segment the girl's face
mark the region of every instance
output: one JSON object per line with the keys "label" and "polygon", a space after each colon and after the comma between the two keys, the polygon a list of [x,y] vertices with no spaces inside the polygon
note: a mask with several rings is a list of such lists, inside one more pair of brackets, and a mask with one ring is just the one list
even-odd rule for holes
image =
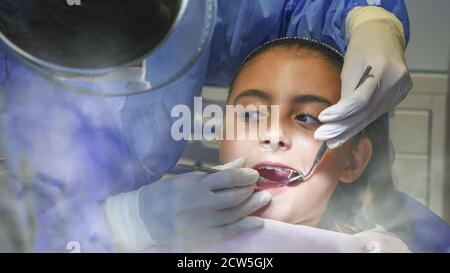
{"label": "girl's face", "polygon": [[[241,71],[234,84],[227,105],[256,106],[267,105],[269,110],[271,105],[277,105],[279,109],[279,127],[275,130],[271,123],[270,111],[263,113],[256,111],[233,115],[233,123],[225,117],[224,134],[233,128],[235,136],[232,140],[225,140],[220,143],[220,159],[222,164],[243,157],[247,159],[247,166],[267,175],[275,171],[299,171],[305,174],[312,165],[315,156],[322,143],[316,142],[313,136],[315,131],[321,124],[317,118],[321,111],[339,100],[341,83],[339,70],[315,53],[309,53],[296,49],[276,48],[252,59]],[[310,176],[301,183],[295,183],[286,187],[264,188],[272,194],[272,200],[270,204],[256,213],[257,216],[295,224],[317,225],[339,181],[352,182],[361,174],[362,170],[355,170],[355,166],[364,169],[367,162],[359,162],[362,158],[357,156],[358,151],[354,150],[348,142],[339,148],[327,151]],[[266,133],[253,132],[258,137],[251,140],[248,136],[257,128],[249,123],[268,122],[268,129]],[[239,138],[237,127],[244,125],[246,135]]]}

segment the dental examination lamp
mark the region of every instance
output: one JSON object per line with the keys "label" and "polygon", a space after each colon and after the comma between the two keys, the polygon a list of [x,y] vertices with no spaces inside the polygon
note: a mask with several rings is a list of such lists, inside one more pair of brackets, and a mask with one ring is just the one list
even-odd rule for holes
{"label": "dental examination lamp", "polygon": [[[155,90],[171,83],[188,71],[199,58],[208,46],[212,34],[216,11],[216,0],[128,0],[81,0],[79,5],[71,5],[65,0],[17,0],[13,1],[0,1],[0,47],[17,57],[36,72],[72,91],[90,94],[107,96],[128,95]],[[100,77],[112,72],[132,66],[140,66],[146,69],[145,80],[151,84],[144,89],[115,91],[87,87],[79,82],[65,79],[71,79]]]}

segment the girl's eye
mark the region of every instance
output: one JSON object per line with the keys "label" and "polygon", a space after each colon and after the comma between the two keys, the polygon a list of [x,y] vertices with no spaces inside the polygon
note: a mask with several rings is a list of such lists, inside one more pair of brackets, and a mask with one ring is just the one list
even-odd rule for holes
{"label": "girl's eye", "polygon": [[257,111],[246,111],[242,113],[241,114],[241,118],[246,122],[255,122],[265,117],[265,114]]}
{"label": "girl's eye", "polygon": [[322,124],[321,123],[317,118],[308,114],[300,114],[295,117],[295,118],[297,121],[303,125],[305,125],[308,127],[317,127]]}

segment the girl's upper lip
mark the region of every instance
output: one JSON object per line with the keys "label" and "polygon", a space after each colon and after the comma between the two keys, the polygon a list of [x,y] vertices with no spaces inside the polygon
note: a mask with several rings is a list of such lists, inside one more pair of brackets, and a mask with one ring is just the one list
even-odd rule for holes
{"label": "girl's upper lip", "polygon": [[256,170],[257,170],[260,168],[269,166],[270,167],[275,167],[292,170],[298,173],[301,173],[301,171],[300,171],[295,168],[285,165],[281,163],[275,162],[262,162],[255,164],[252,168]]}

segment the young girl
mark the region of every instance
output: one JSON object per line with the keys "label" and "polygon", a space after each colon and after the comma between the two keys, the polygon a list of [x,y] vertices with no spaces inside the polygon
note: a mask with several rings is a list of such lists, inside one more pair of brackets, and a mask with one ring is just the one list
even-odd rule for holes
{"label": "young girl", "polygon": [[[307,173],[321,144],[314,139],[314,132],[322,124],[318,119],[320,112],[329,106],[338,102],[341,95],[341,73],[344,57],[336,50],[324,44],[301,38],[285,38],[270,42],[257,49],[245,60],[232,85],[227,102],[228,105],[254,106],[255,110],[247,110],[225,118],[223,136],[233,129],[233,138],[220,141],[220,159],[222,163],[229,162],[242,157],[246,159],[246,167],[254,168],[263,177],[276,183],[284,179],[290,173]],[[337,149],[328,149],[321,160],[309,176],[303,180],[282,187],[264,184],[257,190],[268,190],[272,195],[272,200],[269,205],[255,213],[256,216],[292,224],[315,227],[328,230],[352,234],[366,231],[389,231],[389,236],[406,240],[409,229],[409,217],[393,185],[389,152],[389,142],[386,129],[382,119],[378,119],[357,135]],[[251,132],[258,127],[249,125],[271,120],[270,104],[279,106],[278,120],[279,124],[277,130],[271,130],[270,122],[267,132]],[[398,239],[391,251],[402,251],[407,248]],[[260,105],[267,105],[267,111],[258,111]],[[240,125],[245,128],[244,132],[237,130]],[[253,134],[257,135],[256,139],[248,138]]]}

